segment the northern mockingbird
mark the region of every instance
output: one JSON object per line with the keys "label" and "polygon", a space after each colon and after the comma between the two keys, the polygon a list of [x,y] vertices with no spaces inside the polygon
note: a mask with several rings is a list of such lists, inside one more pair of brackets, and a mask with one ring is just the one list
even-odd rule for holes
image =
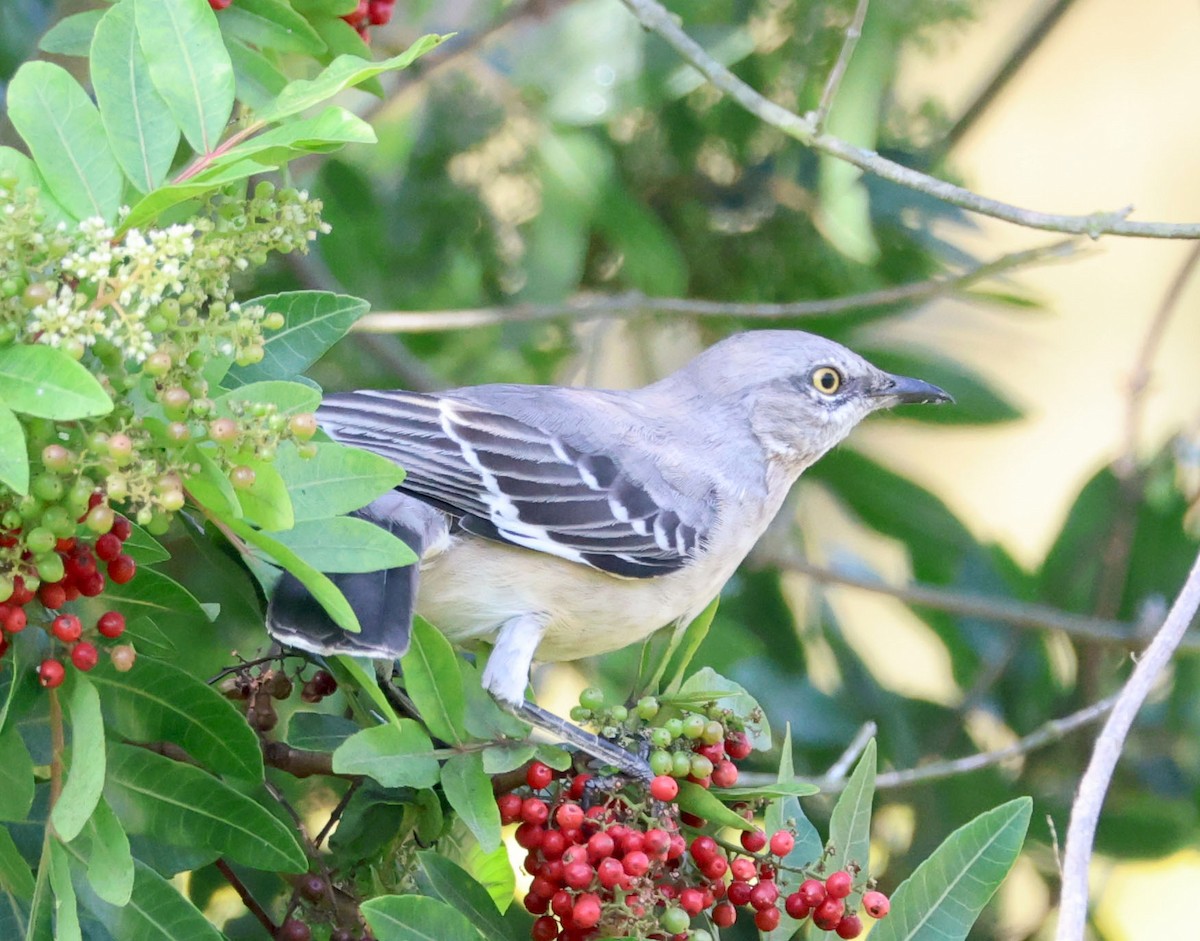
{"label": "northern mockingbird", "polygon": [[460,646],[484,640],[494,645],[482,682],[502,705],[609,761],[630,756],[524,700],[532,661],[575,660],[627,646],[669,623],[685,624],[709,605],[770,523],[797,477],[873,411],[899,404],[953,401],[945,391],[921,380],[887,374],[836,342],[798,331],[767,330],[731,335],[662,381],[631,391],[490,384],[430,394],[402,391],[359,391],[327,396],[317,414],[322,428],[335,440],[386,456],[408,471],[400,486],[359,513],[394,532],[418,552],[419,565],[379,572],[332,576],[359,617],[361,634],[339,629],[296,579],[285,575],[269,604],[268,627],[277,640],[301,649],[394,658],[406,651],[414,609]]}

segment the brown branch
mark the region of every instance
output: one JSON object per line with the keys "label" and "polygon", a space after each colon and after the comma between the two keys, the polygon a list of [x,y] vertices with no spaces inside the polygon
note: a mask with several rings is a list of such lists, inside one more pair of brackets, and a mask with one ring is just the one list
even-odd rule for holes
{"label": "brown branch", "polygon": [[357,781],[358,775],[335,773],[332,767],[332,753],[297,749],[278,741],[269,741],[264,743],[263,749],[264,761],[268,765],[298,778],[303,778],[316,775],[330,776]]}
{"label": "brown branch", "polygon": [[377,311],[362,317],[351,329],[364,333],[419,333],[466,329],[494,324],[536,321],[566,317],[589,319],[630,317],[650,312],[679,314],[689,316],[775,320],[828,316],[859,310],[920,301],[960,293],[973,284],[1031,264],[1068,257],[1080,249],[1080,240],[1072,238],[996,258],[956,275],[939,275],[927,280],[841,297],[781,303],[743,303],[667,297],[650,297],[635,291],[614,295],[583,295],[557,304],[532,304],[430,311]]}
{"label": "brown branch", "polygon": [[51,774],[49,807],[53,809],[61,795],[63,784],[63,755],[65,751],[65,741],[62,711],[57,688],[50,688],[49,693],[49,715],[52,747],[50,768]]}
{"label": "brown branch", "polygon": [[858,0],[857,6],[850,24],[845,33],[844,41],[835,64],[828,77],[817,109],[811,116],[814,127],[819,131],[824,127],[826,119],[861,34],[870,0]]}
{"label": "brown branch", "polygon": [[256,918],[273,939],[278,929],[268,914],[257,901],[251,892],[233,871],[224,859],[218,858],[215,862],[216,867],[237,893],[245,906]]}
{"label": "brown branch", "polygon": [[1126,218],[1133,208],[1082,215],[1044,213],[997,201],[899,164],[833,136],[821,133],[810,117],[802,117],[765,98],[710,55],[679,26],[674,16],[655,0],[622,0],[644,27],[660,36],[686,61],[748,112],[814,150],[838,158],[880,178],[933,197],[966,210],[1030,228],[1097,237],[1104,234],[1156,238],[1200,238],[1200,223],[1170,223],[1131,221]]}

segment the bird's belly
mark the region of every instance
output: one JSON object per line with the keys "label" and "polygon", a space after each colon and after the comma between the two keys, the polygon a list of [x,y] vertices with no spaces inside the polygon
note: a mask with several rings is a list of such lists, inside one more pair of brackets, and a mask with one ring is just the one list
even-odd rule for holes
{"label": "bird's belly", "polygon": [[717,573],[702,559],[676,572],[647,579],[619,578],[577,563],[515,547],[464,537],[421,566],[416,610],[457,644],[467,644],[475,640],[491,640],[507,620],[521,615],[540,614],[550,619],[534,658],[545,661],[572,660],[612,651],[644,639],[648,634],[682,617],[696,615],[715,595],[732,572]]}

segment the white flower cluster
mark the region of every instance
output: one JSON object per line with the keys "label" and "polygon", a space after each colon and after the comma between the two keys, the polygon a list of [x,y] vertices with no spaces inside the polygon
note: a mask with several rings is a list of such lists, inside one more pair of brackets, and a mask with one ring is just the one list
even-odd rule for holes
{"label": "white flower cluster", "polygon": [[194,226],[175,224],[165,229],[129,230],[120,242],[114,244],[115,230],[98,217],[79,222],[76,248],[64,257],[61,264],[64,276],[95,287],[95,299],[90,299],[65,284],[60,286],[55,297],[30,311],[29,333],[40,334],[40,341],[56,347],[70,340],[89,347],[102,337],[112,342],[126,358],[142,361],[155,350],[154,336],[144,321],[167,295],[178,295],[184,290],[183,271],[195,248]]}

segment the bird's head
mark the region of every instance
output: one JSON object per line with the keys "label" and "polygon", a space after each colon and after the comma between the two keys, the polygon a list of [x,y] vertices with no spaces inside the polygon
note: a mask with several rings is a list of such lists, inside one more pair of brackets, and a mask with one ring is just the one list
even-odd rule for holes
{"label": "bird's head", "polygon": [[747,411],[753,431],[769,455],[788,464],[806,467],[847,436],[868,413],[901,404],[953,402],[952,397],[940,388],[922,380],[887,373],[840,344],[812,334],[785,330],[765,330],[737,334],[713,346],[687,367],[693,381],[724,401]]}

